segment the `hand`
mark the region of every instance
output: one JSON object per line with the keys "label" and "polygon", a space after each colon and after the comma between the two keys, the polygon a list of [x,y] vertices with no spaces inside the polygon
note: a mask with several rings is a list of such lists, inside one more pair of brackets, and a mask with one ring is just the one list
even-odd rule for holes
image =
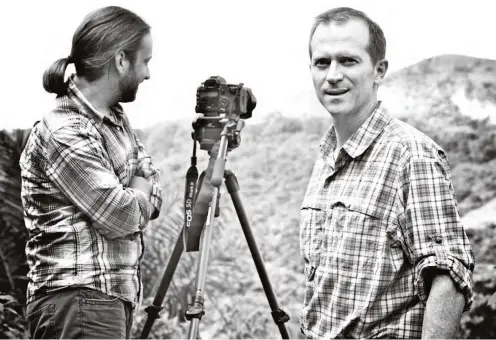
{"label": "hand", "polygon": [[139,176],[133,176],[130,181],[129,186],[131,188],[138,190],[142,192],[147,196],[147,197],[149,201],[151,193],[152,189],[152,185],[144,178]]}

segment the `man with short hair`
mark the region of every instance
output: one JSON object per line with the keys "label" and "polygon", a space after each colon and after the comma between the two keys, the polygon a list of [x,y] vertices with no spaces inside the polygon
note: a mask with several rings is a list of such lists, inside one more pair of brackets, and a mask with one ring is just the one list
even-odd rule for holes
{"label": "man with short hair", "polygon": [[302,333],[310,338],[450,338],[456,334],[462,311],[468,310],[473,300],[472,283],[474,255],[460,219],[447,158],[442,148],[418,130],[390,116],[377,97],[378,86],[384,78],[389,64],[385,58],[386,42],[382,29],[364,13],[350,8],[335,8],[319,15],[312,29],[309,46],[311,63],[310,68],[317,97],[333,118],[333,124],[322,140],[320,148],[301,208],[300,239],[301,251],[305,262],[306,290],[300,321]]}
{"label": "man with short hair", "polygon": [[[55,62],[43,75],[43,85],[47,92],[57,94],[56,107],[34,126],[20,160],[22,180],[22,198],[26,226],[31,234],[25,250],[30,268],[27,298],[27,315],[30,338],[130,338],[134,310],[141,302],[143,291],[140,268],[144,250],[143,231],[149,221],[158,218],[162,201],[159,171],[155,168],[119,103],[134,101],[140,83],[150,78],[148,63],[152,56],[152,40],[149,26],[138,15],[124,8],[109,6],[95,11],[87,15],[74,34],[70,56]],[[64,77],[68,63],[74,63],[76,71],[66,82]]]}

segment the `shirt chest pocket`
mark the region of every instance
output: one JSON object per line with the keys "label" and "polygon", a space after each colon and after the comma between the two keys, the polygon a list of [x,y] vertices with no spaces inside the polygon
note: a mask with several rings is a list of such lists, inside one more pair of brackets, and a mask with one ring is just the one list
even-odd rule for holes
{"label": "shirt chest pocket", "polygon": [[349,199],[334,199],[329,202],[329,222],[324,230],[323,247],[324,254],[321,255],[328,266],[343,273],[351,271],[365,273],[372,273],[378,269],[382,256],[383,247],[386,240],[386,233],[387,225],[384,210],[379,208],[376,204],[365,204]]}

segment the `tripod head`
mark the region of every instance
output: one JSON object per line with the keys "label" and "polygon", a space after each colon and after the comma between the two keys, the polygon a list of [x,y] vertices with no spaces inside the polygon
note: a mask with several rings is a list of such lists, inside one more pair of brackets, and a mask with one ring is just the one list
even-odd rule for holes
{"label": "tripod head", "polygon": [[243,83],[236,85],[226,83],[225,79],[219,76],[211,76],[197,88],[197,98],[195,110],[197,115],[192,125],[194,130],[192,138],[199,141],[201,150],[210,150],[216,141],[220,140],[221,134],[226,126],[229,127],[226,132],[228,139],[228,149],[231,150],[239,146],[240,142],[240,131],[244,127],[244,123],[241,119],[246,119],[251,118],[253,110],[256,106],[256,99],[250,88],[244,87]]}

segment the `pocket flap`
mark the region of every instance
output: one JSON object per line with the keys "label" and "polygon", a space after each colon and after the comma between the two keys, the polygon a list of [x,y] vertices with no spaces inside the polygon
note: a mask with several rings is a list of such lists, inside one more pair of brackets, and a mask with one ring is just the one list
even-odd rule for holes
{"label": "pocket flap", "polygon": [[369,202],[355,198],[345,197],[338,197],[332,198],[329,202],[329,206],[331,209],[340,206],[344,207],[352,211],[355,211],[373,218],[382,220],[386,218],[386,215],[389,209],[386,209],[389,207],[383,207],[377,202]]}

